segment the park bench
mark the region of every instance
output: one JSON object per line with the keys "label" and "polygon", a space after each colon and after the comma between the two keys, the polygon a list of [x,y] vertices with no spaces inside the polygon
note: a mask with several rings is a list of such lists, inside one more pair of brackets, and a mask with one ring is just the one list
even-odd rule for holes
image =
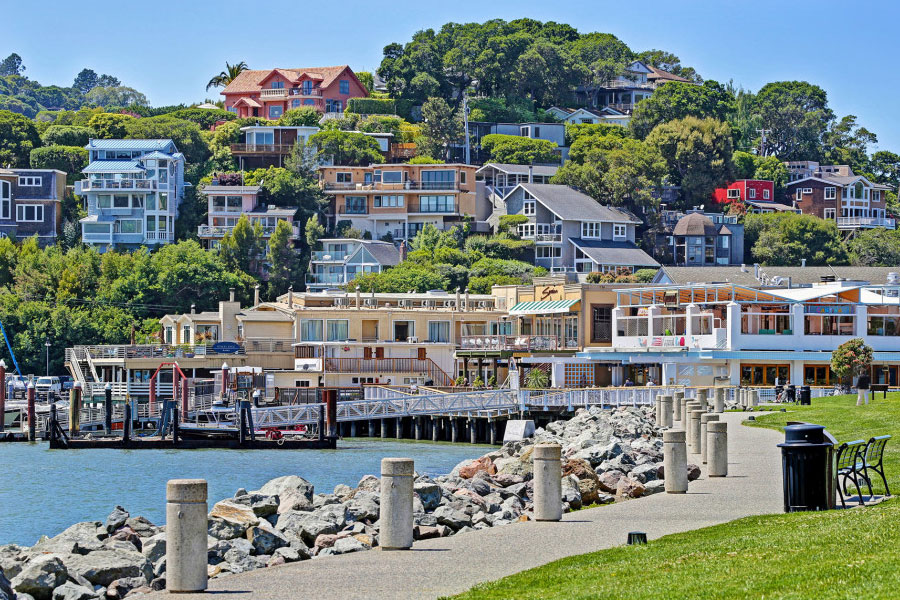
{"label": "park bench", "polygon": [[871,498],[874,494],[872,489],[870,471],[879,475],[884,483],[886,494],[891,496],[884,472],[883,463],[883,457],[885,446],[891,435],[884,435],[871,438],[868,442],[859,440],[844,443],[838,448],[836,466],[837,488],[840,495],[842,506],[846,508],[845,495],[849,495],[849,485],[851,481],[856,488],[859,504],[863,505],[860,480],[866,484]]}

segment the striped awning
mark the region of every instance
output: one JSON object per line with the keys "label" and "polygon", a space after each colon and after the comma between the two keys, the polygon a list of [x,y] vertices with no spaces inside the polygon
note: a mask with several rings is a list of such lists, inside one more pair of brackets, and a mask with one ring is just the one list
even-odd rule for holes
{"label": "striped awning", "polygon": [[509,312],[512,315],[556,314],[570,312],[574,306],[578,304],[581,300],[576,299],[574,300],[559,300],[541,301],[519,302],[512,307]]}

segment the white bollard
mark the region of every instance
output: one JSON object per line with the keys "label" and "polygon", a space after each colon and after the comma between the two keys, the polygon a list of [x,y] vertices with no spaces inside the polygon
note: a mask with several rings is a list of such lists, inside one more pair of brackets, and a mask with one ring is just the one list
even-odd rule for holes
{"label": "white bollard", "polygon": [[680,422],[682,418],[684,399],[684,390],[680,391],[675,391],[673,400],[674,420]]}
{"label": "white bollard", "polygon": [[380,527],[379,544],[382,550],[398,550],[412,548],[414,523],[413,510],[414,460],[405,458],[383,458],[381,464]]}
{"label": "white bollard", "polygon": [[690,449],[692,454],[700,454],[700,418],[706,411],[702,409],[697,409],[690,411],[689,415],[688,430],[687,430]]}
{"label": "white bollard", "polygon": [[562,516],[562,489],[561,480],[562,476],[561,453],[561,446],[557,444],[546,444],[542,443],[534,446],[533,453],[534,499],[534,517],[536,521],[559,521]]}
{"label": "white bollard", "polygon": [[716,387],[715,392],[714,413],[723,413],[725,408],[726,388],[722,387]]}
{"label": "white bollard", "polygon": [[671,395],[662,395],[660,398],[660,409],[661,419],[658,423],[659,427],[669,428],[673,427],[673,400]]}
{"label": "white bollard", "polygon": [[728,467],[727,432],[727,422],[710,422],[707,426],[708,477],[723,477],[727,476]]}
{"label": "white bollard", "polygon": [[719,415],[711,413],[706,413],[701,415],[700,424],[700,452],[702,464],[707,464],[707,447],[706,438],[708,423],[719,420]]}
{"label": "white bollard", "polygon": [[686,436],[684,430],[667,430],[663,432],[664,474],[665,492],[670,493],[686,493],[688,488],[687,461]]}
{"label": "white bollard", "polygon": [[697,399],[700,403],[702,409],[706,410],[707,406],[708,396],[708,390],[705,388],[701,388],[697,390]]}
{"label": "white bollard", "polygon": [[207,589],[208,576],[207,571],[207,481],[200,479],[177,479],[167,481],[166,492],[166,590],[170,592],[199,592]]}
{"label": "white bollard", "polygon": [[751,390],[750,395],[750,406],[755,407],[759,406],[759,390]]}

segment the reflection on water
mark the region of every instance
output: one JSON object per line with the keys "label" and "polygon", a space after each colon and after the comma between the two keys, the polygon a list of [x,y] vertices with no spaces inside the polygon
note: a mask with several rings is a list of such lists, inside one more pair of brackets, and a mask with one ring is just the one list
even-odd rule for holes
{"label": "reflection on water", "polygon": [[448,472],[460,461],[482,455],[487,448],[462,444],[442,444],[355,440],[339,442],[339,450],[250,451],[232,450],[49,450],[46,444],[0,443],[0,543],[34,544],[41,535],[54,535],[77,521],[103,520],[117,503],[134,515],[144,515],[157,525],[164,523],[165,481],[174,478],[204,478],[208,480],[210,503],[232,495],[238,488],[255,489],[274,477],[291,474],[299,475],[314,483],[317,492],[331,492],[335,485],[342,483],[353,486],[365,474],[379,474],[380,460],[388,456],[413,458],[418,472],[436,475]]}

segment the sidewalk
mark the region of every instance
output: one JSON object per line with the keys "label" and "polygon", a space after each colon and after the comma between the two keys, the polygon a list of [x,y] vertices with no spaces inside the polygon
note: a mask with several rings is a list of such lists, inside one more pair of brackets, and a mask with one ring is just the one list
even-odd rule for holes
{"label": "sidewalk", "polygon": [[[782,512],[780,443],[784,437],[777,431],[741,426],[746,413],[724,413],[721,419],[729,423],[729,477],[708,479],[705,473],[691,484],[686,495],[657,494],[650,497],[567,514],[561,523],[518,523],[446,538],[418,541],[410,552],[371,551],[304,561],[210,580],[210,592],[217,592],[230,599],[281,600],[291,597],[349,600],[433,598],[463,592],[478,583],[494,580],[565,557],[624,544],[628,531],[643,530],[651,538],[717,524],[746,516]],[[179,599],[201,599],[203,595],[179,594]],[[699,464],[701,457],[689,453],[687,461]],[[159,593],[148,597],[161,598],[167,595]]]}

